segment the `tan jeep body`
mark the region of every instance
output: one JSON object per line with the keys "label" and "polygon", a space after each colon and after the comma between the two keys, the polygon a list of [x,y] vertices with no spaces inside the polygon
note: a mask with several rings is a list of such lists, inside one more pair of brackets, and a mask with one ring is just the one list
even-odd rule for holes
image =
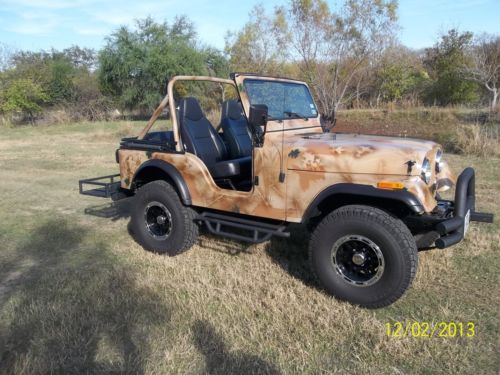
{"label": "tan jeep body", "polygon": [[[243,108],[248,117],[250,103],[248,97],[242,89],[246,75],[235,75],[235,81],[206,77],[177,77],[170,81],[167,97],[155,113],[160,113],[168,102],[177,143],[177,153],[161,152],[148,152],[137,150],[119,149],[119,158],[122,189],[133,189],[134,179],[139,168],[150,159],[158,159],[170,164],[179,171],[188,188],[193,206],[291,222],[302,222],[307,209],[320,193],[331,186],[342,183],[376,186],[381,182],[400,182],[404,184],[404,189],[414,194],[422,204],[424,212],[429,213],[436,207],[435,193],[439,190],[445,190],[453,185],[456,179],[446,164],[437,175],[434,169],[430,184],[426,184],[420,177],[420,166],[426,156],[434,166],[436,152],[442,146],[429,141],[350,134],[324,133],[320,121],[320,116],[306,120],[293,118],[279,121],[269,120],[263,146],[253,148],[253,175],[258,177],[258,183],[249,192],[226,189],[217,186],[204,163],[195,155],[183,150],[177,127],[179,126],[172,94],[175,82],[186,80],[204,80],[230,84],[238,88]],[[278,78],[258,77],[251,75],[251,79],[273,80],[287,82],[297,82],[292,80]],[[156,119],[154,115],[142,135],[146,134]],[[409,173],[408,162],[416,163]],[[280,181],[280,173],[284,173],[284,181]]]}
{"label": "tan jeep body", "polygon": [[[308,247],[311,267],[323,287],[337,298],[370,308],[387,306],[401,297],[415,277],[418,261],[418,250],[449,247],[461,241],[466,234],[470,221],[493,222],[493,214],[475,212],[475,172],[469,166],[456,178],[442,157],[442,146],[430,141],[331,132],[323,126],[309,89],[305,83],[288,79],[233,73],[230,80],[210,77],[175,76],[169,83],[166,96],[138,137],[124,138],[116,155],[120,167],[119,182],[114,181],[117,175],[98,177],[79,181],[81,194],[115,198],[134,195],[130,229],[136,241],[147,250],[176,256],[195,245],[201,224],[214,234],[253,243],[264,242],[273,236],[290,237],[293,230],[291,223],[304,223],[311,234]],[[217,85],[226,84],[235,88],[239,99],[224,100],[221,107],[220,133],[205,116],[197,97],[181,97],[179,107],[174,100],[174,84],[180,81],[209,81]],[[172,131],[152,131],[153,125],[167,105],[172,121]],[[454,201],[442,199],[438,193],[456,185]],[[84,185],[99,186],[85,191]]]}

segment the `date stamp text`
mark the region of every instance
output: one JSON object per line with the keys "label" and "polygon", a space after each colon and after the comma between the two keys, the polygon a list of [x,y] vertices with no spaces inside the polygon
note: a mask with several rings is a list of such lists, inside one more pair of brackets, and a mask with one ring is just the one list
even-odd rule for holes
{"label": "date stamp text", "polygon": [[397,338],[411,337],[418,338],[430,338],[434,337],[441,338],[453,338],[464,337],[471,338],[476,335],[476,327],[475,323],[471,321],[467,322],[457,322],[453,321],[447,322],[442,321],[434,323],[429,322],[409,321],[405,322],[397,321],[385,323],[386,327],[386,333],[388,337]]}

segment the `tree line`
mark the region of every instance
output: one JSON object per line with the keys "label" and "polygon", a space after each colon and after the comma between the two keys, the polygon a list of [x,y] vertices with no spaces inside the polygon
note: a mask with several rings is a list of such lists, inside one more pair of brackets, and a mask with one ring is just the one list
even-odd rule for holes
{"label": "tree line", "polygon": [[101,51],[75,46],[59,51],[11,51],[0,43],[0,114],[33,121],[46,110],[65,109],[73,120],[87,119],[94,120],[106,119],[116,109],[128,113],[149,113],[165,94],[168,79],[178,74],[227,77],[230,71],[242,71],[298,78],[308,82],[324,117],[331,119],[339,108],[379,107],[385,104],[414,106],[427,105],[488,105],[493,109],[497,107],[500,70],[500,35],[474,34],[453,29],[438,37],[433,46],[419,50],[409,49],[397,41],[397,0],[345,0],[341,8],[332,10],[324,0],[291,0],[286,4],[276,8],[268,14],[262,6],[256,6],[240,30],[227,33],[224,52],[203,44],[196,33],[194,24],[185,16],[175,18],[172,23],[157,22],[150,18],[136,21],[134,28],[122,26],[105,38],[105,44]]}

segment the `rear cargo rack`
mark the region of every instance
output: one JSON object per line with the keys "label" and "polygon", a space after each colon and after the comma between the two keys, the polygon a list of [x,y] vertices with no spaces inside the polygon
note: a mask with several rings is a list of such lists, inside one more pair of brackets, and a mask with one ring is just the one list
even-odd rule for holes
{"label": "rear cargo rack", "polygon": [[[120,174],[113,174],[115,175],[110,175],[79,180],[79,190],[80,194],[98,197],[107,198],[112,198],[116,195],[121,195],[120,179]],[[93,186],[90,188],[86,185]]]}

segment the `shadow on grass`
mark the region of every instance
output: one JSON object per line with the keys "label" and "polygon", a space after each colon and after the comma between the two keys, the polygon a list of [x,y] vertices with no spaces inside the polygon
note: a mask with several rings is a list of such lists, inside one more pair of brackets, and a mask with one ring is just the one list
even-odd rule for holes
{"label": "shadow on grass", "polygon": [[250,253],[251,244],[242,241],[238,241],[223,237],[215,235],[209,232],[205,225],[200,225],[200,235],[197,243],[200,247],[211,250],[217,252],[234,256],[238,255],[242,253]]}
{"label": "shadow on grass", "polygon": [[[305,225],[296,224],[292,224],[288,227],[291,234],[290,238],[272,237],[270,241],[265,244],[265,250],[275,264],[277,264],[293,277],[302,281],[305,285],[322,290],[311,270],[308,257],[308,248],[310,233]],[[210,234],[203,226],[200,229],[200,239],[198,243],[201,247],[214,251],[235,256],[245,253],[251,253],[252,244],[228,239]]]}
{"label": "shadow on grass", "polygon": [[270,256],[274,263],[281,267],[292,276],[302,281],[305,285],[321,289],[309,265],[308,253],[308,249],[310,233],[305,225],[292,224],[288,227],[291,234],[290,238],[273,237],[264,250]]}
{"label": "shadow on grass", "polygon": [[[250,253],[250,245],[244,242],[240,242],[222,237],[211,234],[204,225],[199,225],[199,236],[196,242],[197,245],[205,249],[234,256],[244,253]],[[129,221],[127,225],[127,231],[131,238],[140,246],[142,246],[135,233],[131,221]],[[167,252],[161,255],[168,255]]]}
{"label": "shadow on grass", "polygon": [[229,352],[225,345],[223,337],[217,333],[211,324],[206,321],[201,320],[197,320],[192,327],[195,345],[200,352],[205,356],[206,366],[204,373],[211,374],[280,374],[280,371],[272,365],[258,357],[240,352]]}
{"label": "shadow on grass", "polygon": [[131,214],[132,202],[132,198],[127,198],[121,200],[89,207],[85,208],[84,212],[85,214],[102,218],[110,219],[114,221],[124,218],[129,218]]}
{"label": "shadow on grass", "polygon": [[0,334],[0,360],[2,371],[9,373],[93,373],[110,372],[143,373],[143,367],[148,350],[146,333],[149,327],[169,323],[171,312],[165,306],[157,303],[158,298],[149,288],[139,287],[133,275],[118,259],[114,259],[104,244],[87,235],[85,228],[74,224],[70,226],[64,221],[54,220],[45,223],[30,233],[30,238],[17,250],[22,258],[31,258],[31,266],[18,278],[15,291],[10,289],[4,308],[9,323]]}

